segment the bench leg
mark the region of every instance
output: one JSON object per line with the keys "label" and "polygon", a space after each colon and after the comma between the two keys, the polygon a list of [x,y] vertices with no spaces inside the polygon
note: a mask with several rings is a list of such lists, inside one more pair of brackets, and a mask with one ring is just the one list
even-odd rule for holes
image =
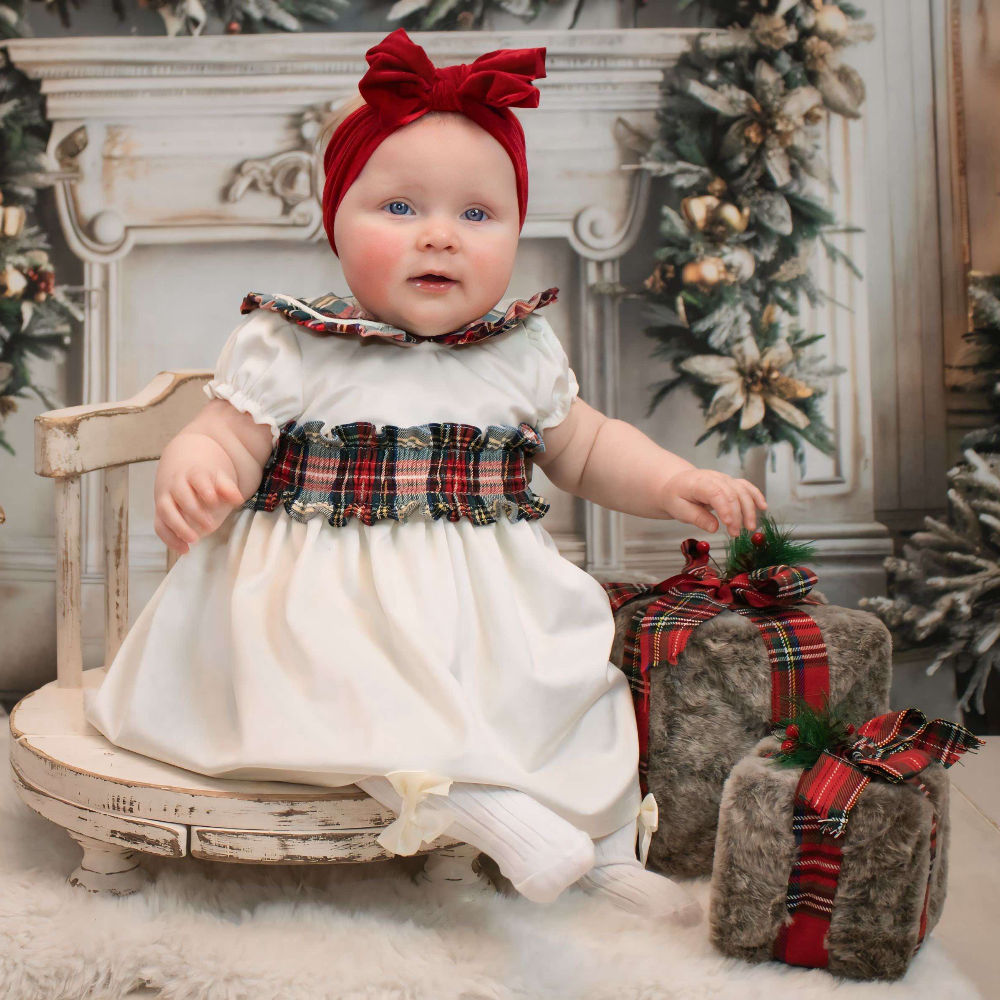
{"label": "bench leg", "polygon": [[478,859],[481,850],[467,844],[459,844],[429,852],[423,869],[418,876],[419,880],[463,899],[479,898],[495,895],[496,889],[483,871]]}
{"label": "bench leg", "polygon": [[142,889],[148,879],[140,866],[138,853],[130,849],[94,839],[72,831],[67,832],[83,849],[83,858],[80,865],[67,880],[71,885],[81,887],[93,893],[109,893],[119,896],[125,896]]}

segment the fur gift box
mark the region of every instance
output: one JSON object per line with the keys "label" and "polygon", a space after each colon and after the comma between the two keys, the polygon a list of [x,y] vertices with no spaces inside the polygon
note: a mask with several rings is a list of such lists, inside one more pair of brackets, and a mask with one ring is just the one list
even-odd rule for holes
{"label": "fur gift box", "polygon": [[821,603],[807,594],[817,579],[806,567],[775,565],[720,580],[709,568],[709,543],[687,538],[681,547],[687,561],[682,573],[656,584],[604,583],[617,623],[611,658],[629,676],[639,733],[641,795],[651,792],[658,804],[659,825],[650,845],[649,868],[669,876],[697,876],[711,873],[723,784],[736,763],[802,702],[821,708],[827,699],[855,718],[866,719],[887,711],[891,669],[891,636],[885,625],[871,613]]}
{"label": "fur gift box", "polygon": [[806,743],[831,749],[814,749],[811,766],[797,766],[799,726],[789,725],[785,743],[767,737],[735,767],[724,789],[712,882],[709,920],[713,942],[723,953],[756,963],[775,958],[788,964],[818,968],[852,979],[896,980],[904,974],[914,953],[941,916],[946,890],[948,835],[948,766],[982,743],[964,728],[941,719],[928,723],[919,711],[909,710],[886,714],[835,740],[807,738]]}

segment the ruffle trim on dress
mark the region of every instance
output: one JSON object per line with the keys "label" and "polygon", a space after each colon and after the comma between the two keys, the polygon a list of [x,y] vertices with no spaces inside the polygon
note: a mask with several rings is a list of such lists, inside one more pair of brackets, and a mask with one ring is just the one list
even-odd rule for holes
{"label": "ruffle trim on dress", "polygon": [[353,297],[329,293],[310,300],[299,299],[280,293],[248,293],[241,302],[240,311],[244,315],[259,307],[279,313],[289,320],[305,327],[318,334],[352,334],[364,337],[379,337],[410,345],[433,343],[455,346],[473,343],[504,332],[520,324],[527,315],[557,300],[558,287],[551,287],[525,299],[516,299],[504,311],[493,309],[471,324],[457,331],[428,337],[420,337],[390,324],[378,321],[365,312]]}
{"label": "ruffle trim on dress", "polygon": [[468,518],[476,524],[494,523],[505,516],[510,522],[541,518],[550,508],[550,503],[528,487],[530,455],[545,449],[541,436],[530,424],[477,426],[468,424],[440,422],[402,427],[361,422],[327,425],[315,420],[302,425],[287,423],[265,468],[261,486],[242,508],[271,511],[281,505],[293,520],[304,522],[322,514],[332,526],[343,526],[352,516],[369,525],[386,518],[404,522],[416,515],[430,520]]}
{"label": "ruffle trim on dress", "polygon": [[266,425],[271,429],[272,441],[272,449],[277,443],[280,436],[280,430],[276,421],[272,416],[266,413],[259,402],[249,397],[242,391],[218,379],[213,379],[202,387],[209,399],[218,398],[229,401],[238,411],[249,414],[256,423]]}
{"label": "ruffle trim on dress", "polygon": [[335,448],[343,447],[436,449],[441,448],[461,448],[475,451],[520,449],[528,453],[542,452],[546,449],[541,435],[531,424],[507,425],[489,425],[482,429],[476,425],[453,422],[432,422],[402,427],[390,423],[378,427],[373,423],[361,421],[328,425],[320,421],[310,421],[304,424],[291,423],[282,428],[281,434],[292,442],[318,444]]}
{"label": "ruffle trim on dress", "polygon": [[[405,523],[415,515],[423,519],[436,521],[444,518],[455,523],[466,517],[478,525],[494,523],[505,517],[512,523],[528,519],[538,519],[548,512],[551,503],[528,489],[515,494],[499,494],[494,498],[479,495],[471,505],[465,495],[437,494],[439,499],[431,501],[420,498],[409,499],[397,497],[388,502],[362,503],[303,501],[297,492],[281,496],[280,503],[292,519],[304,523],[319,515],[323,515],[331,526],[341,527],[353,516],[370,526],[378,521],[393,520]],[[276,509],[271,507],[259,508],[249,501],[243,505],[244,509]]]}
{"label": "ruffle trim on dress", "polygon": [[538,421],[537,430],[541,431],[560,424],[565,420],[572,405],[573,399],[579,394],[579,386],[574,371],[569,368],[569,375],[566,389],[554,396],[553,407],[549,413]]}

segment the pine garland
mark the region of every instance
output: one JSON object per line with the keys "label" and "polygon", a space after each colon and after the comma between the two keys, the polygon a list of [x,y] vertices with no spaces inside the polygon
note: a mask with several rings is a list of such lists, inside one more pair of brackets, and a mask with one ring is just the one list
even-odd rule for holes
{"label": "pine garland", "polygon": [[574,6],[569,28],[575,27],[586,0],[397,0],[387,15],[388,21],[399,20],[407,30],[468,30],[481,28],[485,14],[492,10],[500,11],[518,16],[527,22],[534,20],[544,8],[555,5]]}
{"label": "pine garland", "polygon": [[759,517],[760,527],[752,533],[743,526],[739,535],[726,540],[726,562],[725,577],[731,577],[739,573],[777,565],[795,566],[803,564],[815,558],[816,551],[813,543],[793,541],[791,537],[793,529],[781,529],[771,515],[764,513]]}
{"label": "pine garland", "polygon": [[[70,320],[82,321],[82,312],[66,297],[64,289],[56,286],[55,272],[48,255],[50,247],[44,232],[32,220],[36,206],[38,190],[52,183],[43,170],[42,157],[50,130],[45,119],[39,85],[14,68],[5,51],[0,54],[0,447],[13,455],[15,451],[4,434],[3,423],[17,408],[17,401],[33,393],[49,408],[55,407],[47,393],[34,382],[29,366],[32,359],[48,360],[70,345]],[[25,37],[28,32],[23,18],[23,1],[0,9],[0,38]]]}
{"label": "pine garland", "polygon": [[[515,15],[527,22],[533,21],[544,8],[554,5],[573,5],[570,28],[575,27],[586,0],[397,0],[386,14],[387,21],[399,21],[409,30],[467,30],[481,28],[486,14],[491,11],[501,11]],[[304,24],[329,25],[337,21],[342,11],[352,5],[353,0],[206,0],[212,13],[223,22],[227,33],[257,33],[271,29],[294,32],[303,30]],[[202,0],[138,0],[140,5],[159,12],[164,21],[168,34],[172,36],[182,33],[201,34],[208,20],[208,14]],[[84,0],[49,0],[48,9],[58,15],[64,27],[70,27],[70,6],[79,8]],[[121,22],[127,17],[124,0],[112,0],[112,9]]]}
{"label": "pine garland", "polygon": [[832,707],[828,699],[824,699],[823,707],[817,710],[804,701],[800,701],[795,715],[781,720],[773,735],[781,742],[781,749],[769,759],[779,767],[803,770],[813,768],[824,752],[838,752],[853,741],[855,728],[839,706]]}
{"label": "pine garland", "polygon": [[717,434],[720,455],[736,448],[742,460],[751,447],[766,446],[775,465],[774,445],[787,440],[800,469],[804,469],[806,442],[831,455],[835,445],[820,406],[830,378],[845,371],[805,352],[823,336],[807,334],[796,322],[800,294],[814,307],[831,300],[812,280],[812,263],[817,245],[860,277],[857,267],[830,239],[834,234],[860,231],[839,225],[814,192],[816,184],[834,184],[820,157],[816,126],[830,111],[856,119],[865,93],[859,74],[838,62],[842,47],[873,37],[871,25],[851,23],[863,15],[854,5],[804,0],[704,0],[723,33],[698,36],[665,80],[656,138],[631,133],[631,142],[643,155],[635,166],[670,182],[674,204],[662,204],[657,266],[644,285],[652,325],[645,333],[658,342],[652,353],[672,363],[675,376],[656,384],[647,416],[675,389],[684,384],[697,393],[707,426],[697,443]]}
{"label": "pine garland", "polygon": [[[273,29],[292,32],[302,31],[305,25],[331,25],[338,20],[341,12],[352,5],[352,0],[206,0],[211,11],[225,26],[226,34],[257,33]],[[209,14],[201,0],[138,0],[138,5],[156,11],[163,19],[168,35],[173,36],[183,33],[197,35],[201,33],[208,21]],[[54,15],[58,15],[63,26],[71,27],[70,6],[80,8],[84,0],[48,0],[47,9]],[[127,10],[124,0],[111,0],[112,9],[120,22],[125,22]]]}

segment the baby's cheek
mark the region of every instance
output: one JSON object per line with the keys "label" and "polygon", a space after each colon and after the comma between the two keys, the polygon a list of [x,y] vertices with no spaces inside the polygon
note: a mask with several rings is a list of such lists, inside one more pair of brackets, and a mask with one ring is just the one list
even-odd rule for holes
{"label": "baby's cheek", "polygon": [[353,244],[352,255],[356,267],[366,272],[393,272],[398,266],[402,249],[396,245],[397,241],[392,236],[376,229],[363,229],[357,234]]}

